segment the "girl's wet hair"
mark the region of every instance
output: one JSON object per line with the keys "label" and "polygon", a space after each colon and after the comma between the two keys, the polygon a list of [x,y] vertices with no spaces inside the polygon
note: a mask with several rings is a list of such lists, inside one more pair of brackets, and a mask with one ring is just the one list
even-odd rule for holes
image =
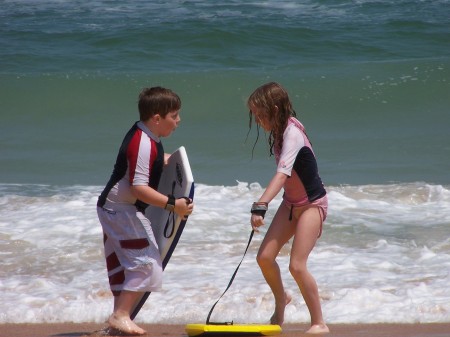
{"label": "girl's wet hair", "polygon": [[[249,133],[252,125],[252,108],[256,107],[262,110],[266,118],[272,126],[268,141],[270,149],[270,155],[274,155],[274,146],[280,151],[283,141],[283,134],[290,116],[296,117],[296,114],[292,107],[287,91],[279,84],[275,82],[270,82],[259,87],[249,96],[247,103],[249,110]],[[259,124],[257,124],[257,138],[253,147],[252,154],[259,137]]]}

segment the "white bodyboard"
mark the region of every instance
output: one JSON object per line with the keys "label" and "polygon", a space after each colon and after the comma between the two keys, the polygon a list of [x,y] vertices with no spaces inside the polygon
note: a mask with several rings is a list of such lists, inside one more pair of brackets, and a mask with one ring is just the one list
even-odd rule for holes
{"label": "white bodyboard", "polygon": [[[152,229],[160,251],[163,270],[165,268],[170,259],[185,226],[187,220],[183,219],[173,212],[169,212],[161,208],[153,206],[148,206],[145,213],[151,223]],[[194,196],[194,182],[192,173],[186,152],[183,146],[172,153],[167,164],[164,167],[158,187],[159,192],[166,195],[171,194],[176,198],[187,197],[193,200]],[[146,292],[137,304],[132,312],[131,319],[134,319],[150,294],[150,292]]]}

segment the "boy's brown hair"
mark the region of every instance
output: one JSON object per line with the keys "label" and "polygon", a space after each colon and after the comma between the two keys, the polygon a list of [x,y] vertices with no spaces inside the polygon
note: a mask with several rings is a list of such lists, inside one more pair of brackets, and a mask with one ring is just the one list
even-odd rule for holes
{"label": "boy's brown hair", "polygon": [[156,87],[147,88],[143,89],[139,96],[138,107],[141,121],[146,121],[154,115],[158,114],[164,119],[168,113],[173,111],[177,111],[181,109],[181,101],[178,95],[174,92],[172,90],[161,87]]}

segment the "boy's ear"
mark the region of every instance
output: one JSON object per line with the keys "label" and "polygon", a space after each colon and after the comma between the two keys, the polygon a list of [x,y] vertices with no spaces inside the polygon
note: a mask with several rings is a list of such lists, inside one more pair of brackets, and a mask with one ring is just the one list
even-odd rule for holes
{"label": "boy's ear", "polygon": [[156,114],[152,116],[152,120],[157,124],[161,121],[162,118],[160,114]]}

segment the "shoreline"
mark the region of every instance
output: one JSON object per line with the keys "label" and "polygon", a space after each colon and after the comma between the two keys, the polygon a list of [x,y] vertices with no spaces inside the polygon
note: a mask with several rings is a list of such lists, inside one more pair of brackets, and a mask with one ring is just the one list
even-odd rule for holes
{"label": "shoreline", "polygon": [[[328,324],[331,333],[323,336],[336,337],[446,337],[450,335],[450,322],[445,323],[420,323],[410,324],[398,323],[356,324]],[[94,337],[106,335],[100,331],[108,326],[104,323],[6,323],[0,325],[0,337],[85,337],[89,336]],[[147,332],[146,337],[187,337],[184,324],[140,324]],[[279,336],[288,337],[309,336],[303,333],[308,329],[308,324],[285,324],[283,327],[283,333]]]}

